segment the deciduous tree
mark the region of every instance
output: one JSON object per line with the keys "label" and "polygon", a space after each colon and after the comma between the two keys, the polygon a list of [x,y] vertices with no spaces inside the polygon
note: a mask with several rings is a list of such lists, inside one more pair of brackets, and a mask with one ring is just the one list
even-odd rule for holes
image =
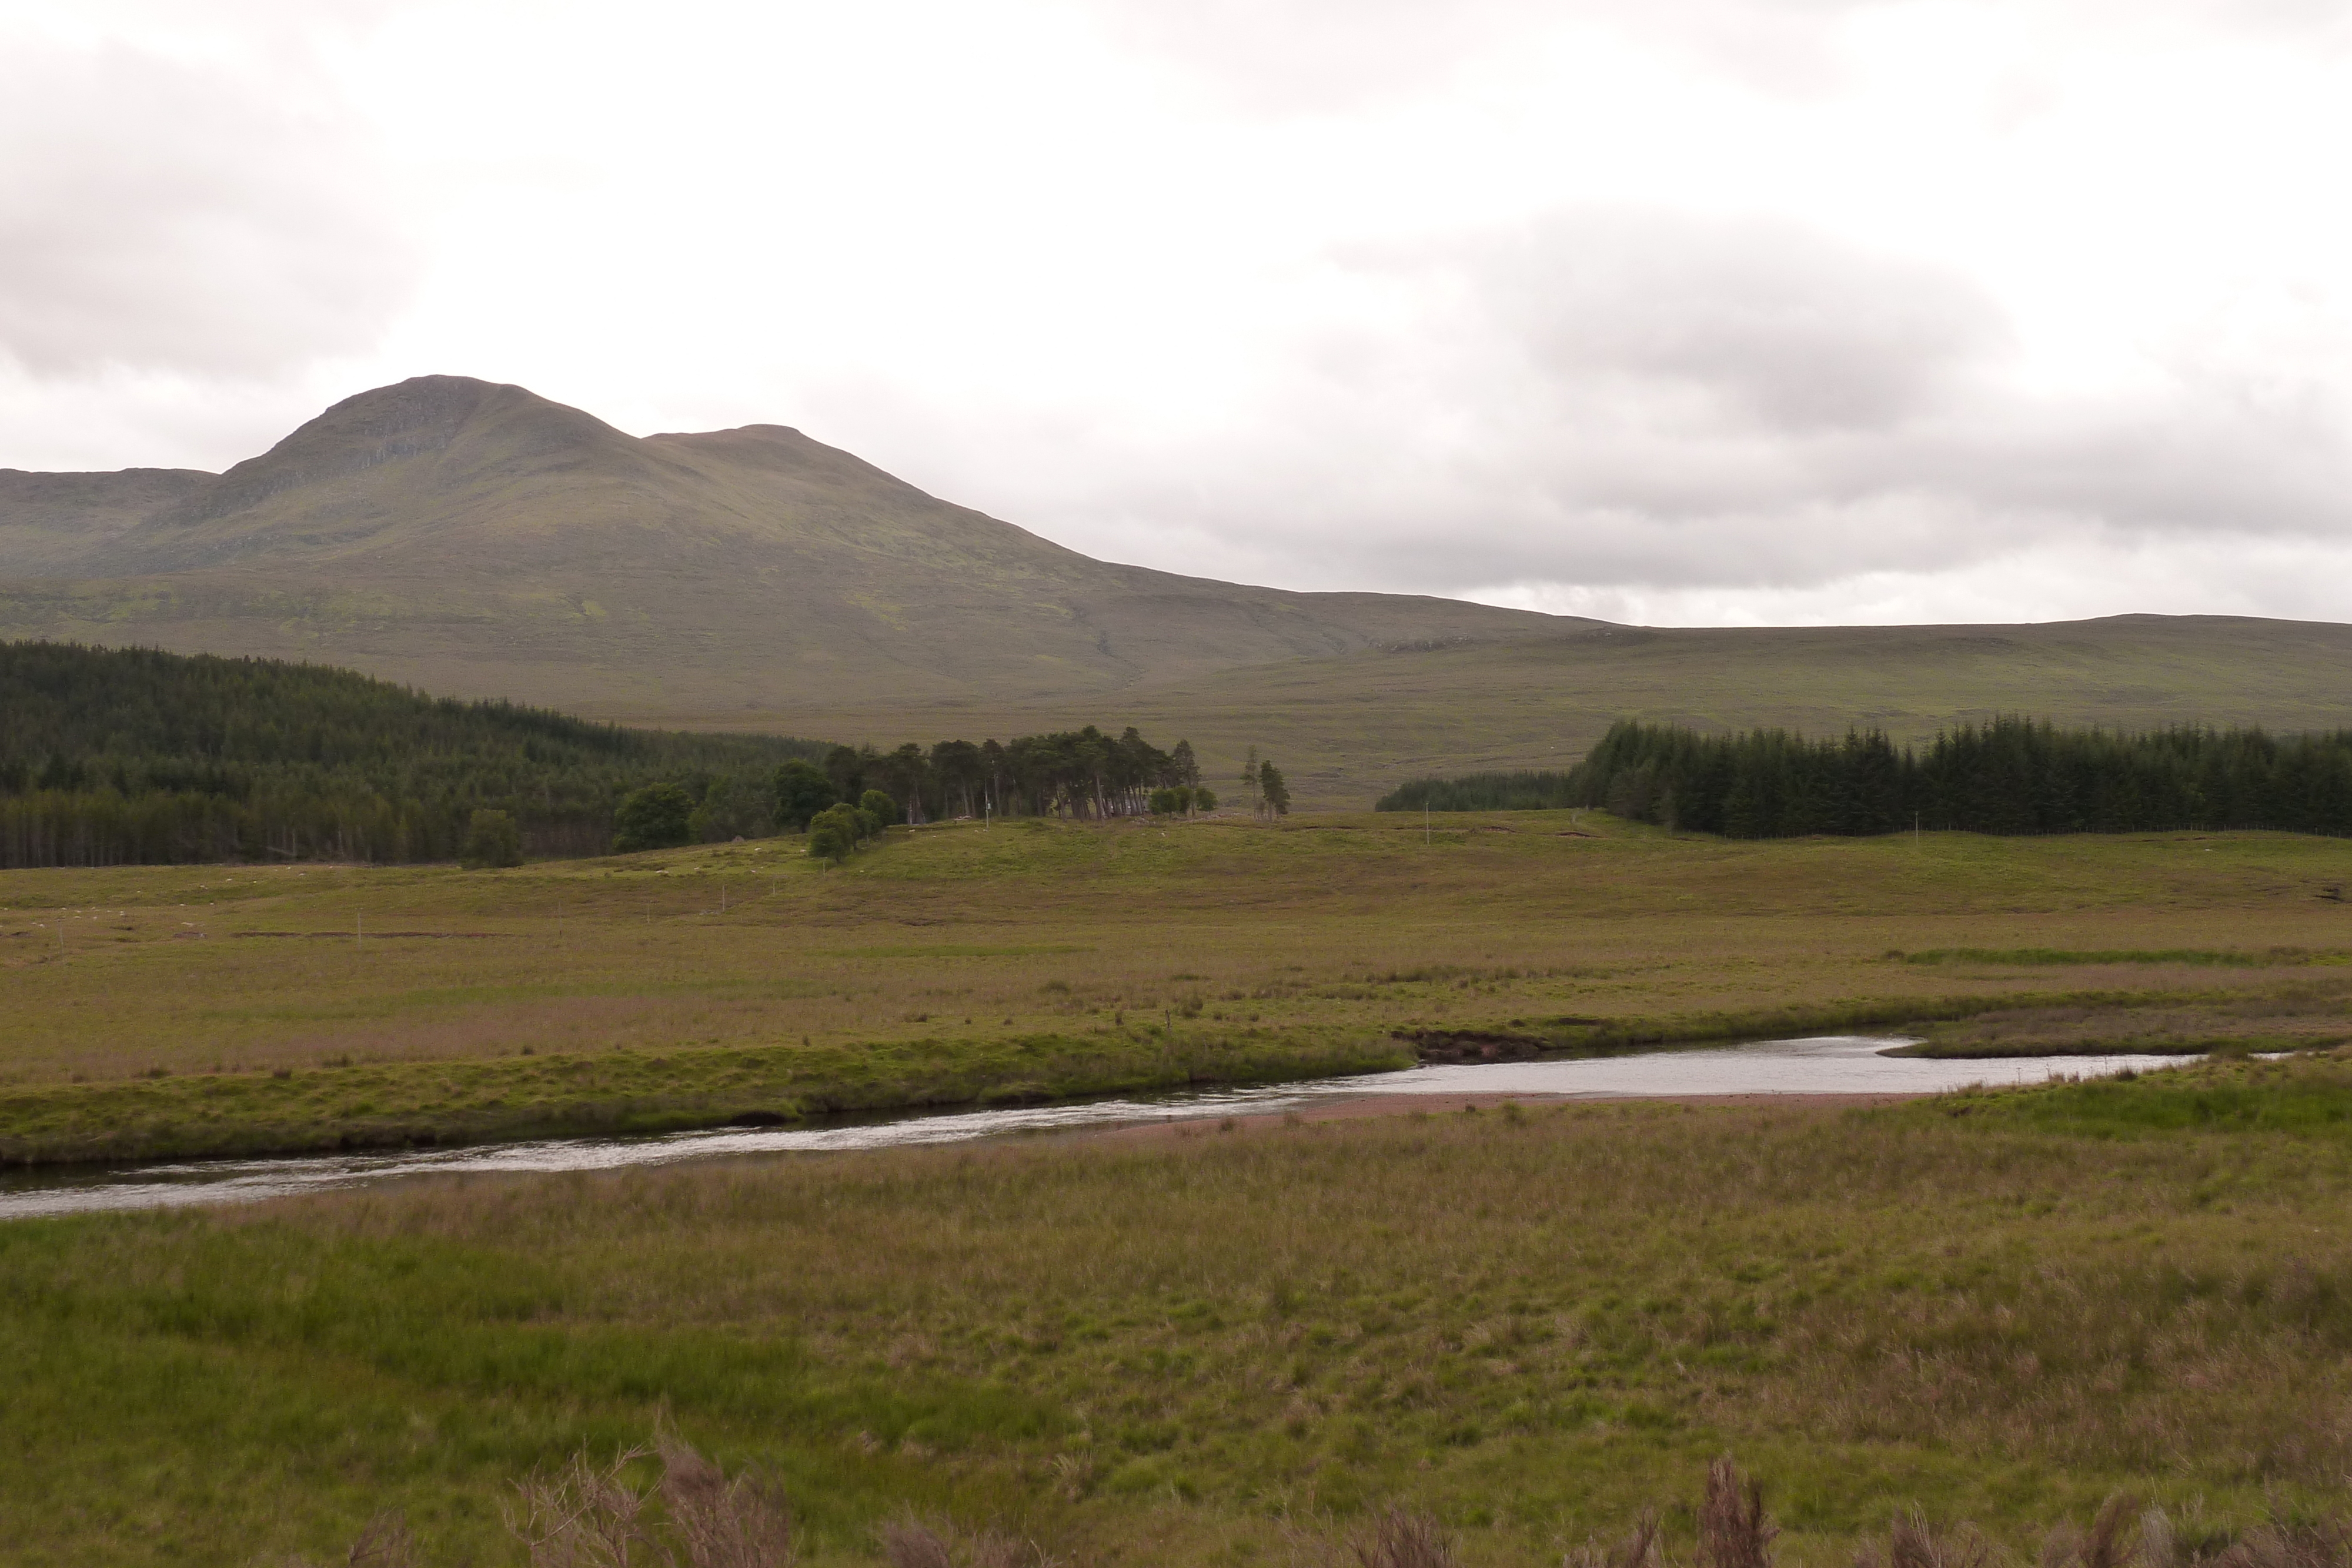
{"label": "deciduous tree", "polygon": [[834,785],[824,772],[808,761],[794,759],[782,764],[773,776],[774,818],[778,827],[793,831],[804,831],[812,818],[839,799]]}
{"label": "deciduous tree", "polygon": [[621,853],[683,845],[690,841],[695,801],[686,789],[674,783],[656,783],[632,792],[623,800],[615,814],[614,849]]}

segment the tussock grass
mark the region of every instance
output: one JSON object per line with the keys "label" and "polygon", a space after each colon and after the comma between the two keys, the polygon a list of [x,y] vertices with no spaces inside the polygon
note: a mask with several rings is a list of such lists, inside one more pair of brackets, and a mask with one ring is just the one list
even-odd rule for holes
{"label": "tussock grass", "polygon": [[[2345,1065],[2326,1060],[2224,1065],[1873,1111],[1596,1106],[1241,1128],[1138,1141],[1061,1140],[530,1179],[457,1178],[219,1213],[23,1222],[0,1228],[0,1355],[13,1370],[0,1500],[24,1563],[192,1562],[339,1550],[370,1517],[396,1508],[434,1561],[514,1562],[498,1511],[513,1477],[626,1446],[663,1419],[729,1471],[759,1467],[791,1498],[804,1562],[871,1563],[893,1518],[970,1521],[1072,1560],[1186,1564],[1277,1559],[1298,1528],[1349,1540],[1393,1505],[1438,1521],[1465,1565],[1555,1563],[1572,1542],[1615,1536],[1658,1500],[1694,1499],[1726,1450],[1765,1481],[1784,1563],[1844,1557],[1903,1508],[1975,1523],[2007,1559],[2030,1559],[2053,1518],[2086,1519],[2120,1488],[2233,1542],[2263,1521],[2327,1518],[2352,1457],[2352,1154]],[[1685,1503],[1661,1514],[1658,1551],[1675,1561],[1697,1552],[1699,1519]],[[2198,1095],[2234,1094],[2241,1111],[2179,1119]]]}
{"label": "tussock grass", "polygon": [[[772,1478],[745,1470],[731,1476],[671,1432],[662,1432],[653,1448],[625,1449],[602,1462],[583,1449],[553,1472],[536,1472],[518,1482],[504,1521],[533,1568],[789,1568],[796,1558],[791,1508]],[[659,1454],[659,1474],[650,1482],[638,1482],[630,1470],[650,1452]]]}

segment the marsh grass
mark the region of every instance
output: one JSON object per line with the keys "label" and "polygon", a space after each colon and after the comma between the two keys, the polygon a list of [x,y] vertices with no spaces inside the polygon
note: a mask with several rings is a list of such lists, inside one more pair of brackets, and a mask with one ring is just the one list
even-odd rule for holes
{"label": "marsh grass", "polygon": [[1766,1515],[1761,1480],[1741,1475],[1727,1454],[1710,1463],[1698,1513],[1696,1559],[1700,1568],[1773,1568],[1772,1544],[1780,1532]]}
{"label": "marsh grass", "polygon": [[[399,1509],[433,1561],[513,1561],[497,1511],[513,1477],[628,1445],[663,1419],[730,1471],[760,1468],[792,1499],[804,1562],[869,1562],[888,1519],[974,1520],[1077,1562],[1221,1563],[1278,1558],[1288,1528],[1357,1531],[1392,1504],[1440,1521],[1465,1565],[1555,1563],[1570,1542],[1620,1531],[1654,1500],[1695,1498],[1727,1449],[1767,1481],[1783,1563],[1842,1557],[1903,1508],[1976,1522],[2009,1559],[2026,1560],[2053,1518],[2084,1518],[2123,1486],[2234,1542],[2258,1522],[2328,1518],[2352,1464],[2352,1068],[2325,1060],[2220,1065],[1870,1112],[1600,1105],[1359,1123],[1250,1124],[1227,1135],[1118,1142],[1060,1140],[530,1179],[457,1178],[223,1212],[22,1222],[0,1228],[0,1355],[12,1371],[0,1500],[24,1563],[190,1562],[334,1550],[379,1511]],[[1686,1502],[1661,1515],[1660,1553],[1688,1559],[1701,1531]]]}
{"label": "marsh grass", "polygon": [[657,1133],[756,1118],[764,1125],[843,1112],[1035,1102],[1064,1096],[1174,1090],[1200,1083],[1247,1083],[1410,1066],[1412,1053],[1384,1035],[1301,1028],[1283,1035],[1036,1035],[972,1040],[899,1040],[863,1049],[793,1043],[663,1051],[628,1051],[500,1061],[332,1064],[301,1073],[194,1077],[0,1093],[0,1164],[226,1155],[461,1143],[499,1138]]}
{"label": "marsh grass", "polygon": [[1927,1022],[1925,1042],[1906,1053],[1938,1057],[1992,1057],[2028,1054],[2178,1054],[2287,1051],[2330,1047],[2352,1041],[2352,975],[2283,981],[2256,990],[2179,991],[2164,997],[2116,991],[2103,998],[2063,998],[1970,1009],[1966,1017]]}
{"label": "marsh grass", "polygon": [[1358,1568],[1454,1568],[1458,1561],[1447,1531],[1440,1522],[1428,1514],[1393,1505],[1381,1511],[1352,1546],[1351,1554]]}
{"label": "marsh grass", "polygon": [[2275,1062],[2218,1060],[2124,1079],[2098,1079],[2046,1086],[2035,1092],[1973,1090],[1929,1100],[1902,1113],[1914,1118],[1973,1119],[2061,1133],[2073,1136],[2139,1137],[2189,1132],[2274,1132],[2305,1137],[2335,1137],[2352,1131],[2352,1063],[2337,1052]]}
{"label": "marsh grass", "polygon": [[[894,835],[847,870],[822,876],[783,840],[471,873],[443,867],[148,867],[0,874],[0,960],[12,1005],[0,1015],[0,1158],[221,1153],[707,1124],[741,1113],[948,1103],[1318,1073],[1432,1053],[1584,1050],[1957,1019],[2021,1007],[2161,1009],[2148,1039],[2321,1038],[2321,1011],[2271,1028],[2339,976],[2315,959],[2346,949],[2346,909],[2311,895],[2352,873],[2352,844],[2268,834],[1724,843],[1606,821],[1570,829],[1560,813],[1498,813],[1423,841],[1371,814],[1175,825],[945,827]],[[2053,988],[2050,966],[1903,962],[1889,952],[2096,955]],[[2005,1051],[2122,1037],[2074,1022],[2036,1032],[2020,1024],[1966,1042]],[[2292,951],[2314,963],[2190,963],[2179,955]]]}

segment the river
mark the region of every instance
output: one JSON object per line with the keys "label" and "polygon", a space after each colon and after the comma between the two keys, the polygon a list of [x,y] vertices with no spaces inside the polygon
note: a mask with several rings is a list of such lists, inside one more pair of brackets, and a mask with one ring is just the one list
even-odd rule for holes
{"label": "river", "polygon": [[648,1137],[567,1139],[398,1153],[212,1161],[15,1174],[0,1178],[0,1219],[247,1202],[432,1175],[592,1171],[728,1156],[825,1153],[950,1143],[1105,1126],[1281,1113],[1340,1100],[1392,1095],[1473,1095],[1599,1099],[1738,1094],[1930,1093],[1981,1083],[2005,1085],[2179,1064],[2182,1057],[2130,1056],[1940,1060],[1884,1055],[1906,1040],[1839,1035],[1603,1058],[1434,1065],[1389,1072],[1259,1087],[1204,1090],[1151,1097],[923,1114],[812,1127],[713,1130]]}

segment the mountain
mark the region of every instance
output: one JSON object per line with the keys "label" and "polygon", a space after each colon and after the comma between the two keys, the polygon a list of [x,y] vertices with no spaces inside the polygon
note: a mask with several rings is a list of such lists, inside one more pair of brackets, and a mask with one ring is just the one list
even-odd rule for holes
{"label": "mountain", "polygon": [[591,710],[712,711],[808,700],[884,702],[1083,698],[1230,668],[1384,647],[1490,641],[1588,623],[1434,598],[1246,587],[1094,560],[994,517],[937,499],[848,455],[781,425],[638,438],[519,387],[433,375],[338,402],[265,453],[216,476],[151,469],[100,476],[0,473],[0,634],[310,658],[462,695],[494,695]]}

